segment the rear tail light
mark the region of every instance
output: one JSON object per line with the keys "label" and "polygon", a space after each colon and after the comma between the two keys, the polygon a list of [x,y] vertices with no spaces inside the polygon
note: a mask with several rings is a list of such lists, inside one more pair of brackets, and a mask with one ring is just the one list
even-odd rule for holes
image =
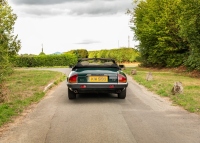
{"label": "rear tail light", "polygon": [[118,82],[121,83],[126,83],[127,82],[127,78],[123,75],[122,74],[118,74]]}
{"label": "rear tail light", "polygon": [[78,75],[74,75],[69,78],[69,83],[77,83]]}

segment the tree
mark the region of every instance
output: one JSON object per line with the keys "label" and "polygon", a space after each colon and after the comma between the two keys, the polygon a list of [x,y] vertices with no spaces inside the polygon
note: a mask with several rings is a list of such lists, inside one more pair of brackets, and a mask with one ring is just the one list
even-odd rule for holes
{"label": "tree", "polygon": [[5,5],[7,4],[6,0],[0,0],[0,4]]}
{"label": "tree", "polygon": [[135,39],[140,41],[139,48],[141,55],[142,60],[142,64],[146,66],[169,67],[174,67],[182,65],[184,62],[185,57],[188,57],[189,49],[187,41],[182,38],[179,34],[179,30],[180,28],[178,23],[180,18],[178,7],[181,0],[142,0],[138,2],[137,6],[133,11],[129,10],[128,12],[131,16],[130,22],[134,24],[134,27],[131,27],[135,34]]}
{"label": "tree", "polygon": [[13,11],[9,5],[4,1],[0,4],[0,40],[1,50],[4,49],[3,51],[5,51],[9,56],[14,55],[16,55],[20,49],[21,48],[21,44],[20,40],[17,40],[18,36],[13,34],[14,29],[14,25],[17,18],[16,14],[13,13]]}
{"label": "tree", "polygon": [[188,44],[190,48],[190,54],[188,58],[185,63],[185,64],[189,69],[194,70],[196,70],[195,69],[200,71],[200,31],[200,1],[198,0],[181,0],[180,7],[181,7],[180,14],[181,12],[180,23],[179,21],[180,27],[180,35],[185,39],[183,40],[188,41]]}

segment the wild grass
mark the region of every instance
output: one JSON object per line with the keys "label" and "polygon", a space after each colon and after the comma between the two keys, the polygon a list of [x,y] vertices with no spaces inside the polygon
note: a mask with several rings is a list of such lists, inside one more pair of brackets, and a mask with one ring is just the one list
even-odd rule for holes
{"label": "wild grass", "polygon": [[[163,70],[155,69],[143,68],[139,67],[135,67],[133,68],[129,67],[124,70],[124,72],[132,76],[135,81],[144,86],[149,90],[161,96],[168,97],[171,99],[174,105],[179,105],[191,112],[200,113],[200,79],[198,78],[194,78],[190,77],[186,74],[182,73],[177,73],[172,70],[168,69]],[[183,93],[179,94],[172,95],[171,91],[173,86],[176,81],[178,81],[182,82],[184,90]],[[151,72],[153,76],[153,80],[152,81],[148,81],[146,80],[146,76],[148,72]],[[131,75],[131,71],[132,69],[136,69],[137,70],[137,74],[135,75]]]}
{"label": "wild grass", "polygon": [[39,70],[25,70],[21,69],[19,70],[15,70],[13,74],[11,76],[7,77],[6,84],[6,95],[4,103],[0,103],[0,126],[1,126],[5,123],[11,121],[12,117],[13,117],[19,114],[30,105],[39,101],[44,97],[45,93],[43,91],[45,87],[46,86],[50,83],[54,83],[54,86],[65,79],[65,77],[62,73],[53,71]]}

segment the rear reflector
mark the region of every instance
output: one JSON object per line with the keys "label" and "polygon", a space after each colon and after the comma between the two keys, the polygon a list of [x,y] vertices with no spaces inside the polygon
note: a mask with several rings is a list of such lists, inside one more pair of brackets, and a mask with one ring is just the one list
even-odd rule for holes
{"label": "rear reflector", "polygon": [[86,88],[88,86],[84,85],[81,85],[80,88]]}
{"label": "rear reflector", "polygon": [[77,83],[77,81],[78,75],[74,75],[69,78],[69,83]]}
{"label": "rear reflector", "polygon": [[109,88],[114,88],[114,85],[109,85]]}
{"label": "rear reflector", "polygon": [[121,83],[126,83],[127,81],[127,79],[124,75],[118,74],[118,82]]}

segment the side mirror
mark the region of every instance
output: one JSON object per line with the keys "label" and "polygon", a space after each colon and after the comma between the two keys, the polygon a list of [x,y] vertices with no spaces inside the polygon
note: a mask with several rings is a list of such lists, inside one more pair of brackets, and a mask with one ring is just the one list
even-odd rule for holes
{"label": "side mirror", "polygon": [[120,70],[123,70],[125,69],[125,65],[120,65],[118,66],[122,69]]}

